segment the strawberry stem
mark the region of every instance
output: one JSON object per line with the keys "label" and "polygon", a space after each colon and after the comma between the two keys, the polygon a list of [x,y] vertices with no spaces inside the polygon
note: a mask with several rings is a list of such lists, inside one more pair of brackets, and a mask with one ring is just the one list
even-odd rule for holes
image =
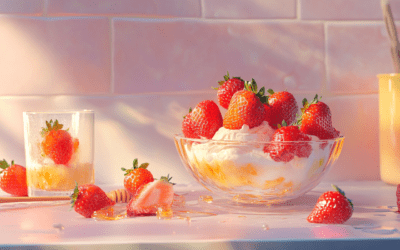
{"label": "strawberry stem", "polygon": [[140,168],[147,169],[147,168],[149,165],[149,163],[142,163],[139,167],[138,164],[138,160],[136,157],[133,161],[133,167],[130,169],[121,168],[121,170],[125,172],[124,176],[128,175],[130,172],[136,169]]}
{"label": "strawberry stem", "polygon": [[78,185],[78,184],[75,180],[76,185],[73,193],[72,193],[70,197],[71,197],[71,206],[70,210],[72,210],[75,205],[75,203],[78,197],[79,192]]}

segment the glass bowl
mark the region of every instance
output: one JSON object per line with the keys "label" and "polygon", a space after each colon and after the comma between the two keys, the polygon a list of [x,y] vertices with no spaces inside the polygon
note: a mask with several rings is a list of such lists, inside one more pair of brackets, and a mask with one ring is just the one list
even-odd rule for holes
{"label": "glass bowl", "polygon": [[[185,138],[181,135],[175,135],[174,139],[176,147],[183,164],[186,168],[200,184],[217,196],[236,203],[249,204],[272,204],[281,203],[299,197],[314,188],[319,183],[330,167],[338,158],[343,147],[344,137],[334,139],[303,142],[276,142],[254,141],[229,141]],[[263,151],[264,147],[272,147],[295,146],[301,144],[311,148],[311,154],[307,157],[295,157],[288,162],[276,161],[271,158],[270,154]]]}

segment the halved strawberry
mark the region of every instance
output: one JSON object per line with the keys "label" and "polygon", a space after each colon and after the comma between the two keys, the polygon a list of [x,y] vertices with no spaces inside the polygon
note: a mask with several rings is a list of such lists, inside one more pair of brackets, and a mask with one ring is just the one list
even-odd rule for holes
{"label": "halved strawberry", "polygon": [[235,77],[231,78],[230,79],[229,72],[226,73],[228,74],[224,76],[224,81],[220,81],[218,82],[220,86],[219,88],[214,88],[218,90],[217,94],[219,103],[223,108],[227,109],[234,93],[244,88],[244,80],[239,77]]}
{"label": "halved strawberry", "polygon": [[136,216],[155,215],[158,209],[158,208],[169,209],[172,205],[174,194],[173,187],[173,183],[170,183],[171,177],[167,176],[168,177],[162,177],[158,180],[147,184],[142,188],[137,196],[131,199],[127,206],[127,215],[130,217]]}

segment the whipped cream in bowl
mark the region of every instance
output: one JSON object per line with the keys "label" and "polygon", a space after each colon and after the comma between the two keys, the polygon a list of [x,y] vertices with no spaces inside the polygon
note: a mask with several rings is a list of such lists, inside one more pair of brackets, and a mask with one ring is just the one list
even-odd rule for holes
{"label": "whipped cream in bowl", "polygon": [[[183,164],[197,181],[217,196],[239,203],[250,204],[271,204],[280,203],[301,196],[316,186],[340,154],[343,145],[344,137],[327,140],[320,140],[316,137],[312,137],[312,141],[292,142],[271,142],[271,138],[275,131],[266,121],[259,126],[251,129],[246,125],[237,130],[230,130],[222,127],[217,131],[212,139],[196,139],[186,138],[182,135],[175,135],[174,141]],[[308,157],[296,157],[287,162],[277,161],[270,157],[269,147],[293,147],[293,145],[306,145],[312,149]]]}

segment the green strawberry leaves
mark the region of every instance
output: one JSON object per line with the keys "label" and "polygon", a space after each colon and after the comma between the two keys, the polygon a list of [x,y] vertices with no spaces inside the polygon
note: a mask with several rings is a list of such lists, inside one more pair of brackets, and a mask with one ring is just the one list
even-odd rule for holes
{"label": "green strawberry leaves", "polygon": [[149,165],[149,163],[142,163],[139,167],[138,163],[138,159],[136,157],[133,161],[133,167],[130,169],[121,168],[121,170],[125,172],[124,176],[128,175],[131,172],[136,169],[140,168],[147,169],[147,168]]}
{"label": "green strawberry leaves", "polygon": [[342,190],[337,186],[332,184],[332,187],[338,192],[346,198],[349,202],[353,210],[354,210],[354,206],[352,202],[349,198],[347,198],[344,191]]}
{"label": "green strawberry leaves", "polygon": [[257,93],[258,87],[256,82],[253,78],[251,81],[245,81],[244,84],[245,85],[245,89],[254,93],[259,98],[262,103],[267,104],[268,102],[268,96],[265,96],[265,87],[262,87]]}

